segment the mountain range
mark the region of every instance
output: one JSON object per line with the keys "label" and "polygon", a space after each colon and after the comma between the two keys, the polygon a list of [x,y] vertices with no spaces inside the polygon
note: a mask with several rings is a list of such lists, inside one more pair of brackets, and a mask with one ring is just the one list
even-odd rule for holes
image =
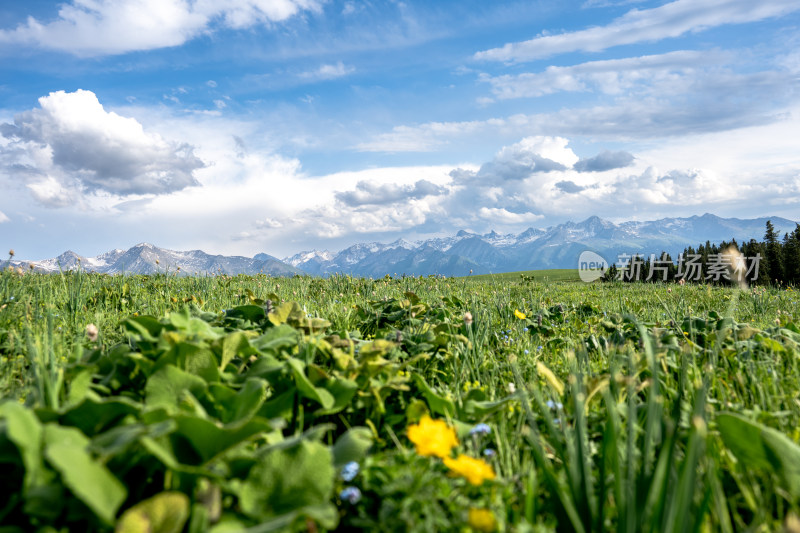
{"label": "mountain range", "polygon": [[181,252],[163,249],[146,243],[139,244],[126,251],[117,249],[94,257],[81,257],[70,250],[56,258],[39,261],[0,261],[0,266],[32,266],[39,271],[54,272],[79,268],[106,273],[135,273],[178,272],[185,275],[244,274],[266,273],[273,276],[350,274],[358,276],[381,277],[388,274],[465,276],[470,273],[479,274],[555,268],[577,268],[578,255],[587,249],[602,255],[609,263],[615,263],[620,254],[660,254],[663,250],[675,257],[688,246],[734,239],[740,242],[752,239],[763,240],[767,219],[771,221],[780,234],[794,230],[797,223],[784,218],[770,217],[751,219],[723,218],[710,214],[685,218],[668,218],[652,221],[633,221],[616,224],[595,216],[578,223],[568,222],[543,229],[530,228],[518,234],[476,233],[460,230],[456,235],[412,242],[402,239],[389,243],[359,243],[337,252],[310,250],[280,260],[262,252],[253,257],[212,255],[199,250]]}
{"label": "mountain range", "polygon": [[116,249],[94,257],[81,256],[72,251],[67,251],[55,258],[38,261],[7,261],[0,264],[4,268],[8,265],[25,268],[33,267],[35,271],[54,272],[82,269],[88,271],[112,274],[130,273],[135,274],[176,273],[184,275],[212,275],[223,273],[231,275],[264,273],[275,276],[305,275],[304,272],[273,257],[262,252],[252,258],[236,256],[210,255],[200,250],[178,251],[163,249],[148,243],[140,243],[127,250]]}

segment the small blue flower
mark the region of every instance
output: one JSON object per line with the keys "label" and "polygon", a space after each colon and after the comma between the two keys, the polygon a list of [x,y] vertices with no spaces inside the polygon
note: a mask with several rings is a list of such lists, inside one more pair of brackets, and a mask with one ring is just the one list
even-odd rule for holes
{"label": "small blue flower", "polygon": [[563,408],[563,404],[559,402],[554,402],[553,400],[549,400],[545,403],[547,407],[554,410]]}
{"label": "small blue flower", "polygon": [[346,487],[340,492],[339,497],[342,501],[346,501],[353,505],[360,501],[361,497],[361,491],[357,487],[351,486]]}
{"label": "small blue flower", "polygon": [[479,423],[472,428],[469,433],[471,435],[487,435],[491,433],[491,429],[490,426],[484,423]]}
{"label": "small blue flower", "polygon": [[537,347],[537,350],[542,350],[543,347],[540,345]]}
{"label": "small blue flower", "polygon": [[344,481],[349,482],[353,480],[359,472],[360,468],[358,463],[354,461],[350,461],[344,465],[341,471],[341,477]]}
{"label": "small blue flower", "polygon": [[524,352],[524,354],[529,354],[529,350],[527,349],[525,349]]}
{"label": "small blue flower", "polygon": [[521,331],[526,332],[530,331],[529,330],[529,329],[530,328],[526,327]]}
{"label": "small blue flower", "polygon": [[488,458],[494,457],[495,456],[497,452],[493,449],[489,448],[487,448],[483,451],[483,455]]}

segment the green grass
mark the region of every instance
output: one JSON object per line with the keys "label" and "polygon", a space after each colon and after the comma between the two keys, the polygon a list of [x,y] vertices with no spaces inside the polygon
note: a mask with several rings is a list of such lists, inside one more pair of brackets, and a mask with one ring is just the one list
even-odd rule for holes
{"label": "green grass", "polygon": [[[797,291],[658,284],[582,283],[568,280],[576,271],[567,270],[456,278],[271,278],[267,276],[178,277],[171,275],[117,277],[80,273],[53,275],[0,273],[0,467],[5,472],[0,497],[0,524],[12,530],[109,531],[149,519],[153,531],[460,531],[490,529],[501,531],[776,531],[800,512],[800,401],[800,309]],[[458,443],[443,457],[422,455],[427,443],[410,441],[408,431],[426,415],[455,432]],[[490,467],[494,477],[472,485],[469,475]],[[86,335],[90,323],[99,329],[97,339]]]}
{"label": "green grass", "polygon": [[490,274],[486,274],[469,276],[469,279],[485,282],[497,282],[501,283],[525,281],[551,282],[560,281],[579,281],[578,269],[548,269],[546,270],[537,270]]}

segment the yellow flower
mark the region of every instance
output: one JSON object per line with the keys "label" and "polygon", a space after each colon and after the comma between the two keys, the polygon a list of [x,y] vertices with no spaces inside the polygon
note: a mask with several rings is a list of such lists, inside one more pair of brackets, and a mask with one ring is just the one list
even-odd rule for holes
{"label": "yellow flower", "polygon": [[463,476],[473,485],[480,485],[486,480],[491,480],[495,478],[495,474],[491,466],[481,459],[477,459],[461,454],[455,459],[448,457],[444,457],[444,462],[446,466],[456,474]]}
{"label": "yellow flower", "polygon": [[496,530],[497,525],[495,517],[492,511],[488,509],[482,509],[470,508],[468,514],[468,522],[470,527],[477,531],[490,533]]}
{"label": "yellow flower", "polygon": [[459,444],[454,428],[450,427],[442,420],[434,420],[426,415],[421,418],[418,424],[409,426],[407,432],[409,440],[415,444],[417,453],[423,456],[436,456],[442,458],[448,457],[450,455],[452,448]]}
{"label": "yellow flower", "polygon": [[526,315],[522,312],[517,309],[515,309],[514,313],[515,317],[521,320],[522,320],[526,319]]}

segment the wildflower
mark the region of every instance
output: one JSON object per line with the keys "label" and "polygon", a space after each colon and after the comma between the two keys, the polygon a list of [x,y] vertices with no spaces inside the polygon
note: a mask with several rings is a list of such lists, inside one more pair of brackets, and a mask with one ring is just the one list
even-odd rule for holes
{"label": "wildflower", "polygon": [[470,527],[477,531],[489,533],[495,531],[497,527],[497,523],[493,512],[488,509],[484,509],[470,508],[468,512],[468,523]]}
{"label": "wildflower", "polygon": [[671,293],[672,291],[671,287],[670,289],[669,287],[667,290],[668,293]]}
{"label": "wildflower", "polygon": [[480,423],[471,428],[469,435],[487,435],[491,433],[491,429],[490,426],[484,423]]}
{"label": "wildflower", "polygon": [[525,355],[529,354],[529,350],[527,349],[525,349],[524,352],[524,354],[527,354]]}
{"label": "wildflower", "polygon": [[442,458],[448,457],[450,455],[452,448],[458,445],[458,440],[454,429],[441,420],[434,420],[425,414],[417,424],[408,427],[408,439],[415,444],[417,454],[424,456],[436,456]]}
{"label": "wildflower", "polygon": [[509,382],[507,385],[507,389],[510,394],[514,394],[516,392],[516,388],[514,383],[513,382]]}
{"label": "wildflower", "polygon": [[14,257],[15,253],[16,252],[12,249],[10,249],[9,252],[9,257]]}
{"label": "wildflower", "polygon": [[465,477],[469,483],[476,486],[481,484],[486,480],[491,480],[495,479],[495,474],[493,468],[482,459],[477,459],[461,454],[457,458],[445,457],[443,460],[445,465],[456,474]]}
{"label": "wildflower", "polygon": [[468,326],[472,324],[473,322],[473,317],[471,313],[472,312],[466,311],[463,316],[464,324]]}
{"label": "wildflower", "polygon": [[491,458],[495,456],[497,452],[493,449],[491,448],[487,448],[483,451],[483,455],[488,458]]}
{"label": "wildflower", "polygon": [[563,408],[563,404],[559,402],[554,402],[553,400],[549,400],[545,403],[547,407],[553,410],[561,409]]}
{"label": "wildflower", "polygon": [[682,286],[685,285],[686,282],[684,278],[681,278],[678,283]]}
{"label": "wildflower", "polygon": [[341,471],[341,477],[344,481],[349,482],[353,480],[359,472],[359,465],[356,461],[351,461],[344,465]]}
{"label": "wildflower", "polygon": [[515,309],[514,314],[517,319],[522,320],[526,319],[526,315],[522,312],[517,309]]}
{"label": "wildflower", "polygon": [[361,498],[361,491],[357,487],[351,486],[346,487],[340,492],[339,497],[342,501],[346,501],[353,505],[359,502]]}
{"label": "wildflower", "polygon": [[85,333],[89,341],[93,342],[97,341],[99,332],[97,326],[93,324],[86,325]]}

